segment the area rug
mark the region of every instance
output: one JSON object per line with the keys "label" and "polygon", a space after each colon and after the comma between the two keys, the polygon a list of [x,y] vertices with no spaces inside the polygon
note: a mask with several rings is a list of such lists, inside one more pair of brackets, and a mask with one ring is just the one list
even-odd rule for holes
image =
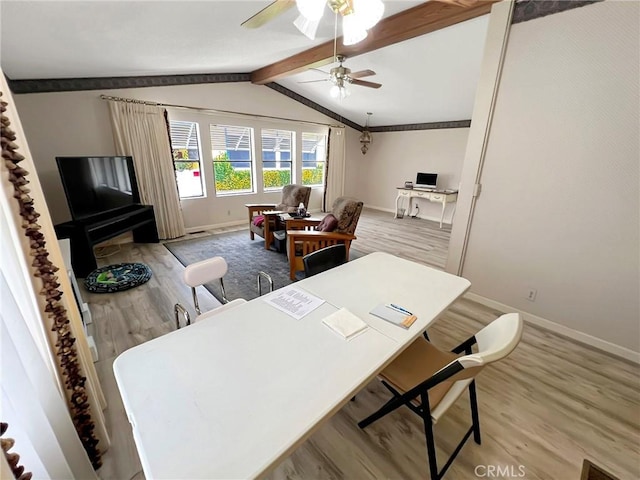
{"label": "area rug", "polygon": [[85,279],[85,286],[90,292],[99,293],[111,293],[130,289],[140,285],[148,281],[152,275],[151,269],[147,265],[140,263],[120,263],[99,268],[91,272]]}
{"label": "area rug", "polygon": [[[263,271],[270,275],[274,283],[274,290],[292,283],[289,276],[289,264],[285,253],[279,253],[274,250],[265,250],[263,240],[256,236],[255,240],[250,240],[248,230],[241,230],[186,240],[166,242],[164,245],[184,266],[216,256],[221,256],[227,261],[228,271],[224,278],[225,291],[229,300],[240,298],[250,300],[259,296],[257,284],[258,272]],[[222,299],[218,281],[204,285],[218,300]],[[364,255],[351,248],[350,253],[351,260]],[[297,279],[304,279],[304,272],[298,272]],[[263,291],[268,288],[267,282],[263,282]]]}

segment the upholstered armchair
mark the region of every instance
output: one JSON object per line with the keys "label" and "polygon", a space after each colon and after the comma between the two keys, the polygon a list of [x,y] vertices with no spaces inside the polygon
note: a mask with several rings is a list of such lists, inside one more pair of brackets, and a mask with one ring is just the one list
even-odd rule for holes
{"label": "upholstered armchair", "polygon": [[364,203],[349,197],[340,197],[335,200],[331,212],[321,221],[311,221],[303,219],[287,219],[287,252],[290,268],[290,278],[295,281],[295,272],[304,270],[303,256],[325,247],[342,243],[346,246],[346,259],[349,259],[349,250],[351,242],[356,239],[355,232]]}
{"label": "upholstered armchair", "polygon": [[274,222],[276,221],[275,217],[268,217],[263,214],[264,211],[274,211],[295,212],[300,203],[303,203],[307,210],[311,192],[311,187],[295,184],[284,186],[282,190],[282,198],[280,203],[276,204],[247,204],[249,220],[249,229],[250,239],[253,240],[256,234],[265,239],[265,249],[269,249],[273,239]]}

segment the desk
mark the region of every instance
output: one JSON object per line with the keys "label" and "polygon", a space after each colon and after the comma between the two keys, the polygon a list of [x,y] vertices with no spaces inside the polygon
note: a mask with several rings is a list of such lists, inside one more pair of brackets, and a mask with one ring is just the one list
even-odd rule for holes
{"label": "desk", "polygon": [[[267,305],[260,297],[215,316],[130,349],[119,356],[114,363],[115,374],[146,478],[216,478],[255,478],[267,474],[368,383],[463,293],[471,286],[465,279],[384,253],[374,253],[295,284],[327,302],[299,321]],[[336,311],[338,307],[345,307],[369,324],[370,328],[347,342],[322,323],[323,318]],[[413,311],[419,318],[410,329],[405,330],[367,313],[378,304],[393,301]]]}
{"label": "desk", "polygon": [[433,202],[442,203],[442,209],[440,221],[440,228],[442,228],[443,221],[446,205],[448,203],[455,203],[457,200],[457,190],[441,190],[411,189],[400,187],[396,187],[398,191],[396,199],[396,212],[394,218],[397,218],[397,213],[401,199],[408,198],[408,207],[407,212],[409,215],[412,210],[412,198],[421,198]]}

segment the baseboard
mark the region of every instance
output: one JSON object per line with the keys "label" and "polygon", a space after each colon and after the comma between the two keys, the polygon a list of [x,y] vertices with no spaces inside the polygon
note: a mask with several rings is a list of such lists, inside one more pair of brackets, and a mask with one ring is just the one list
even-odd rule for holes
{"label": "baseboard", "polygon": [[[388,212],[392,214],[396,214],[394,209],[385,208],[377,206],[365,205],[365,207],[371,209],[384,212]],[[440,221],[440,217],[430,216],[424,216],[418,215],[414,218],[417,218],[432,221],[439,223]],[[452,224],[451,220],[443,219],[443,224],[451,225]],[[412,216],[405,213],[405,217],[410,217]]]}
{"label": "baseboard", "polygon": [[186,233],[200,232],[205,230],[209,230],[219,228],[224,228],[234,226],[238,226],[247,224],[247,219],[237,220],[223,223],[207,225],[185,228]]}
{"label": "baseboard", "polygon": [[640,353],[573,329],[541,317],[526,312],[476,294],[468,292],[464,296],[468,299],[502,312],[516,312],[521,314],[524,321],[528,323],[576,341],[582,343],[637,364],[640,364]]}

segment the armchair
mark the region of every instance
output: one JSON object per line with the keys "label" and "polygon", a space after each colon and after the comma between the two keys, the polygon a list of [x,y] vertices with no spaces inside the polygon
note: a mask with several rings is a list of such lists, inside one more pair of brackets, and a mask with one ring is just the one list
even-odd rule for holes
{"label": "armchair", "polygon": [[310,197],[311,187],[295,184],[284,186],[282,190],[282,198],[280,204],[248,204],[244,205],[248,208],[250,240],[254,240],[256,234],[265,239],[265,249],[269,249],[273,239],[272,235],[275,227],[276,218],[272,216],[265,216],[263,212],[272,210],[288,212],[294,212],[301,202],[307,209]]}
{"label": "armchair", "polygon": [[304,270],[303,257],[317,250],[336,244],[344,244],[346,249],[346,258],[348,262],[350,243],[356,239],[355,232],[364,203],[349,197],[340,197],[335,200],[331,211],[321,222],[298,219],[287,220],[287,252],[290,268],[290,279],[295,280],[295,272]]}

